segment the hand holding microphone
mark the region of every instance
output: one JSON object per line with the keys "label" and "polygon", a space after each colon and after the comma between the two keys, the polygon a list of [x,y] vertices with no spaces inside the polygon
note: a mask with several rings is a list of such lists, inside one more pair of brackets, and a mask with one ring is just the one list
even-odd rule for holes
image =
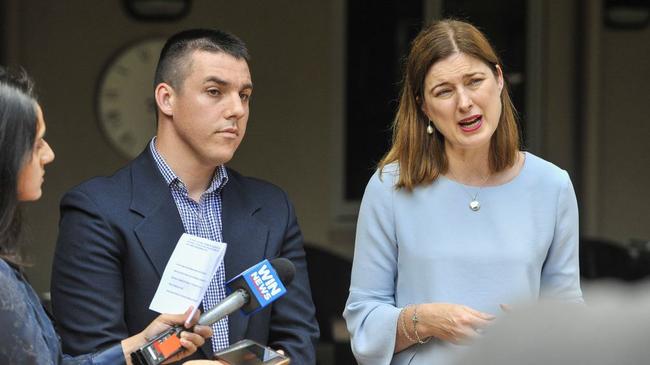
{"label": "hand holding microphone", "polygon": [[[285,258],[277,258],[270,261],[265,260],[253,266],[228,282],[225,287],[232,293],[214,307],[202,315],[198,321],[198,326],[209,326],[240,308],[247,316],[261,310],[286,293],[285,282],[287,286],[292,281],[295,274],[295,267],[291,261]],[[160,334],[136,351],[131,353],[131,359],[134,365],[157,365],[177,355],[183,350],[180,340],[182,333],[188,331],[180,326],[175,326]]]}
{"label": "hand holding microphone", "polygon": [[[131,361],[129,364],[137,364],[129,355],[134,351],[141,347],[141,343],[150,343],[152,339],[159,337],[161,333],[172,331],[175,333],[177,328],[179,330],[176,339],[180,347],[176,353],[168,359],[171,362],[177,361],[193,353],[204,344],[205,339],[212,336],[212,329],[208,326],[195,325],[199,319],[199,312],[195,312],[194,317],[186,321],[188,315],[193,311],[191,307],[183,314],[174,315],[170,314],[164,314],[160,315],[153,321],[141,332],[136,335],[122,341],[122,346],[124,353]],[[191,330],[184,330],[178,324],[184,323],[186,328]]]}

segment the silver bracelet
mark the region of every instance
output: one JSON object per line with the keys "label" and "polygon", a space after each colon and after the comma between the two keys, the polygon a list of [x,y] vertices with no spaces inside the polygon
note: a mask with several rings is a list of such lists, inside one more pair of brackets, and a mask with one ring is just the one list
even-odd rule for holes
{"label": "silver bracelet", "polygon": [[405,306],[400,312],[398,320],[402,323],[401,324],[402,330],[404,335],[409,341],[413,343],[417,343],[418,341],[409,335],[406,327],[406,323],[404,317],[406,314],[405,312],[408,307],[409,306]]}
{"label": "silver bracelet", "polygon": [[424,340],[421,339],[418,333],[417,328],[417,324],[419,320],[417,314],[417,306],[414,306],[414,310],[412,318],[411,317],[413,324],[413,331],[415,335],[416,339],[419,344],[425,344],[430,341],[431,337],[428,337]]}

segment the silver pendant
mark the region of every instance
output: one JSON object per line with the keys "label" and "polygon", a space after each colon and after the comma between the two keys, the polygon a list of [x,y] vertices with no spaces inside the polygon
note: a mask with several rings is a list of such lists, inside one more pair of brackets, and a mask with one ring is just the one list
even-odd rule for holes
{"label": "silver pendant", "polygon": [[478,211],[480,208],[480,203],[476,200],[474,200],[470,202],[469,207],[472,211]]}

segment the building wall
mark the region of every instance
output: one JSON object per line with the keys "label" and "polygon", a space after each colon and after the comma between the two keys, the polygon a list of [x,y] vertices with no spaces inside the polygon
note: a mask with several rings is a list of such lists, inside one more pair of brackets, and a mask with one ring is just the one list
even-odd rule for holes
{"label": "building wall", "polygon": [[647,191],[650,186],[650,124],[646,117],[650,101],[650,27],[640,30],[623,30],[603,29],[600,41],[601,48],[599,101],[598,154],[597,204],[594,208],[599,213],[594,235],[620,241],[624,243],[631,239],[639,239],[650,240],[650,196]]}
{"label": "building wall", "polygon": [[[285,188],[293,200],[307,242],[352,256],[354,224],[340,224],[335,218],[342,209],[337,195],[341,176],[344,57],[344,0],[318,1],[229,2],[195,0],[190,15],[181,21],[163,24],[135,22],[123,12],[119,1],[85,1],[45,2],[34,0],[4,0],[6,5],[5,54],[9,63],[23,65],[36,79],[48,126],[48,138],[57,155],[56,161],[48,167],[43,200],[26,206],[30,245],[28,249],[35,266],[29,270],[32,282],[39,291],[47,290],[52,256],[57,233],[58,203],[65,190],[90,177],[110,173],[128,162],[114,151],[102,135],[95,116],[94,95],[101,72],[108,59],[127,43],[152,35],[166,36],[180,29],[199,26],[218,27],[235,33],[247,42],[253,57],[251,67],[255,89],[247,135],[231,166],[246,174],[269,180]],[[543,77],[540,85],[543,111],[540,155],[568,170],[575,182],[587,164],[592,167],[581,187],[594,187],[595,193],[580,201],[582,214],[589,213],[594,219],[585,228],[587,233],[624,241],[632,237],[650,239],[649,215],[645,209],[650,200],[645,191],[650,184],[647,138],[650,134],[644,107],[648,104],[648,29],[638,32],[615,32],[603,28],[597,14],[587,13],[574,0],[565,2],[543,1]],[[597,25],[598,64],[585,58],[586,63],[597,66],[597,118],[582,122],[575,95],[591,92],[575,82],[584,65],[576,61],[578,45],[584,40],[574,23],[581,15]],[[584,138],[580,123],[595,123],[596,138]],[[579,154],[575,144],[582,139],[598,154]]]}
{"label": "building wall", "polygon": [[575,1],[549,1],[544,8],[543,34],[542,38],[543,46],[542,50],[544,61],[542,65],[542,104],[541,111],[543,115],[542,128],[542,157],[551,161],[569,172],[574,179],[578,172],[574,158],[574,151],[576,140],[573,129],[577,120],[576,107],[574,101],[577,72],[575,59],[577,55],[576,49],[578,38],[574,20],[576,16]]}
{"label": "building wall", "polygon": [[650,136],[650,124],[643,118],[645,107],[650,101],[647,83],[650,76],[650,27],[640,30],[620,30],[606,27],[603,22],[603,11],[600,2],[571,0],[565,2],[545,1],[543,6],[544,30],[542,95],[543,94],[542,156],[568,171],[572,178],[578,194],[583,236],[613,240],[624,244],[633,239],[650,240],[650,214],[646,208],[650,203],[650,196],[644,192],[650,184],[650,150],[646,141]]}

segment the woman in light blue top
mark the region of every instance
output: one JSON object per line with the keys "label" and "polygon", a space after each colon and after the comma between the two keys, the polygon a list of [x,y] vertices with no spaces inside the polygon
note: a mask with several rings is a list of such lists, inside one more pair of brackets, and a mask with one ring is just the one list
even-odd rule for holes
{"label": "woman in light blue top", "polygon": [[485,36],[469,23],[445,19],[426,28],[414,40],[407,60],[400,103],[394,126],[393,144],[366,188],[359,215],[350,293],[344,314],[351,337],[353,351],[360,364],[447,364],[457,345],[467,343],[506,306],[540,298],[581,302],[582,296],[579,281],[578,246],[578,215],[576,199],[568,173],[532,154],[521,152],[515,112],[504,81],[501,63]]}

